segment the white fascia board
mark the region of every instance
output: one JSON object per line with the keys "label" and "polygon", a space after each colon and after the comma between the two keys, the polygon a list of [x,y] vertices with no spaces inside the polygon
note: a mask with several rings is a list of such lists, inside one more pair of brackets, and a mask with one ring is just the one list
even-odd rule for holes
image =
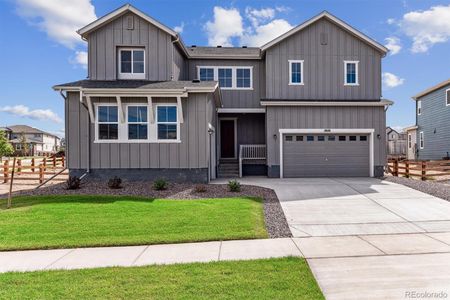
{"label": "white fascia board", "polygon": [[386,47],[365,35],[351,26],[326,11],[324,11],[318,15],[295,27],[284,34],[267,43],[260,48],[263,52],[273,46],[277,44],[286,38],[302,30],[308,26],[325,17],[329,19],[338,25],[366,42],[376,48],[380,51],[385,54],[389,51]]}
{"label": "white fascia board", "polygon": [[391,105],[394,103],[389,100],[382,100],[377,102],[371,101],[332,101],[274,101],[261,101],[261,106],[382,106]]}
{"label": "white fascia board", "polygon": [[100,26],[110,21],[128,11],[132,12],[150,23],[174,37],[178,36],[176,32],[172,29],[162,24],[136,8],[129,4],[123,6],[104,16],[78,30],[77,33],[83,36],[88,33]]}
{"label": "white fascia board", "polygon": [[263,108],[218,108],[218,113],[265,113],[267,109]]}

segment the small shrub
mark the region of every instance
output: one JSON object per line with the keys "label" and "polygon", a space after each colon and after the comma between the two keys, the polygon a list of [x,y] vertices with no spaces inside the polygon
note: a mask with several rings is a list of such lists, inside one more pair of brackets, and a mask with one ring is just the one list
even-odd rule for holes
{"label": "small shrub", "polygon": [[153,187],[154,189],[159,191],[162,190],[166,190],[168,186],[168,182],[164,179],[160,178],[162,179],[158,179],[153,182]]}
{"label": "small shrub", "polygon": [[207,189],[205,185],[199,184],[200,185],[196,185],[194,189],[195,192],[198,193],[203,193],[207,191]]}
{"label": "small shrub", "polygon": [[230,180],[228,184],[229,190],[229,191],[234,192],[240,192],[241,188],[241,183],[236,180]]}
{"label": "small shrub", "polygon": [[120,177],[114,176],[114,177],[109,179],[108,184],[109,188],[114,189],[119,189],[123,187],[121,185],[122,181]]}
{"label": "small shrub", "polygon": [[66,187],[68,190],[72,190],[79,189],[80,187],[81,181],[79,177],[75,176],[69,176],[68,180],[66,182]]}

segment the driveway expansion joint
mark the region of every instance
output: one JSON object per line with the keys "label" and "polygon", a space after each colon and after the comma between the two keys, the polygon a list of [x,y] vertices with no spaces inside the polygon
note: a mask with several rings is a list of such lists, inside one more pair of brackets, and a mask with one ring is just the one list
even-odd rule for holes
{"label": "driveway expansion joint", "polygon": [[[51,269],[51,265],[52,266],[70,254],[76,250],[78,249],[76,248],[72,249],[71,249],[66,253],[51,263],[45,267],[44,266],[44,270],[49,269]],[[50,251],[52,250],[47,250]]]}

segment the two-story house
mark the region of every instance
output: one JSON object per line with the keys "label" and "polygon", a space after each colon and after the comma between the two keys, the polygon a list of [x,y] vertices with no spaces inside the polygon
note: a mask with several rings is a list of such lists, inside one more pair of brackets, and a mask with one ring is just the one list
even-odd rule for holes
{"label": "two-story house", "polygon": [[430,88],[423,91],[412,97],[416,104],[417,150],[417,158],[421,160],[438,160],[450,157],[450,78]]}
{"label": "two-story house", "polygon": [[385,108],[393,103],[381,98],[381,59],[388,53],[386,48],[328,12],[321,13],[261,47],[187,47],[176,32],[128,4],[78,30],[79,35],[88,42],[88,79],[53,86],[65,98],[67,155],[69,168],[72,174],[78,175],[88,172],[90,176],[106,178],[115,175],[131,179],[163,177],[176,181],[188,180],[205,182],[217,176],[217,169],[224,175],[236,175],[237,165],[242,162],[242,174],[259,174],[271,177],[348,176],[381,176],[386,162]]}
{"label": "two-story house", "polygon": [[13,146],[16,152],[21,155],[36,156],[56,153],[60,147],[60,138],[55,135],[27,125],[14,125],[8,127],[10,131],[9,136],[9,141]]}

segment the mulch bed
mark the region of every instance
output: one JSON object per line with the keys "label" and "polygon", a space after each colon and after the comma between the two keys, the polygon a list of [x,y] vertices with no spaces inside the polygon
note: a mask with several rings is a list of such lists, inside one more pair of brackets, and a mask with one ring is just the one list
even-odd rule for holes
{"label": "mulch bed", "polygon": [[[70,195],[74,194],[83,195],[113,195],[142,196],[152,198],[162,198],[186,200],[191,199],[207,198],[248,197],[259,197],[264,199],[264,212],[266,227],[270,237],[271,238],[292,237],[289,227],[279,201],[274,191],[270,189],[261,187],[246,185],[241,185],[241,192],[229,192],[227,184],[214,184],[202,185],[206,188],[206,192],[196,192],[194,188],[198,185],[181,183],[181,184],[170,183],[167,190],[157,191],[152,188],[152,182],[148,181],[134,182],[123,182],[121,189],[110,189],[104,181],[82,181],[80,189],[74,190],[67,190],[65,183],[56,184],[51,186],[41,188],[37,190],[16,191],[13,195],[25,195],[29,196],[46,195]],[[0,195],[0,198],[4,198],[8,195]]]}
{"label": "mulch bed", "polygon": [[391,176],[386,176],[385,180],[396,183],[404,185],[417,190],[445,200],[450,201],[450,185],[444,183],[433,181],[424,181],[413,179],[408,178]]}

